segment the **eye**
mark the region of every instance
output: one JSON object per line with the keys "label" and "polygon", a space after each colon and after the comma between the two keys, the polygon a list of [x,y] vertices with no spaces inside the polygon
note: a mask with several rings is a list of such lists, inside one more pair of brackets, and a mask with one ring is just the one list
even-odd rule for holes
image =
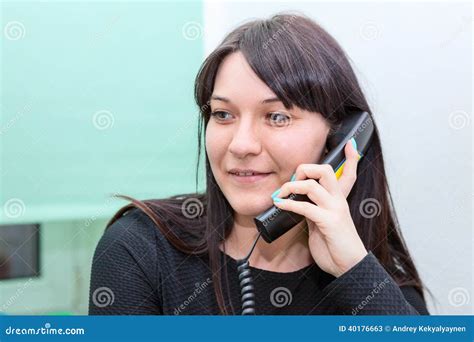
{"label": "eye", "polygon": [[226,115],[231,116],[231,114],[227,112],[223,111],[215,111],[210,114],[210,115],[216,119],[216,120],[221,121],[229,121],[227,120],[226,119]]}
{"label": "eye", "polygon": [[270,124],[273,126],[276,126],[281,127],[289,125],[291,119],[292,118],[287,115],[281,113],[275,112],[271,113],[269,113],[268,116],[270,120]]}

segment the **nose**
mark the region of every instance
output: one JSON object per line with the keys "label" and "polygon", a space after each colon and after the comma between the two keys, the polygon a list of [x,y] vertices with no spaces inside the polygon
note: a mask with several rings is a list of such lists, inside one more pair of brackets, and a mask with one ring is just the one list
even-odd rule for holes
{"label": "nose", "polygon": [[262,147],[259,134],[258,129],[252,120],[249,118],[246,120],[244,119],[240,121],[233,135],[232,141],[229,146],[229,151],[236,157],[240,159],[244,158],[250,154],[258,155],[261,151]]}

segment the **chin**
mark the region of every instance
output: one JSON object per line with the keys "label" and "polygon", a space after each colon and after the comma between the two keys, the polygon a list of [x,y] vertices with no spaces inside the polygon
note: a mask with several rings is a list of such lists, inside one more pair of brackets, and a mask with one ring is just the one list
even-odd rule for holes
{"label": "chin", "polygon": [[271,198],[265,198],[261,197],[253,199],[249,198],[245,198],[245,196],[239,196],[230,200],[229,202],[235,212],[237,212],[242,215],[255,217],[262,213],[265,210],[269,208],[273,205]]}

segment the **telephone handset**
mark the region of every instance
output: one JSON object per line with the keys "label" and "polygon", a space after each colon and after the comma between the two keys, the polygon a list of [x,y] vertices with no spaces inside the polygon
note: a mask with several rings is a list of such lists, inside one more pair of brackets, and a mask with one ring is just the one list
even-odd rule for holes
{"label": "telephone handset", "polygon": [[[345,161],[345,157],[344,148],[347,142],[352,138],[356,140],[358,152],[361,158],[365,153],[371,140],[373,134],[374,128],[373,122],[368,112],[357,112],[352,114],[340,124],[335,133],[328,137],[326,145],[328,152],[319,164],[330,164],[334,170],[338,179],[342,173]],[[305,217],[293,212],[283,210],[275,206],[272,206],[254,219],[260,234],[267,243],[271,243],[289,230]],[[312,202],[306,195],[292,194],[288,198],[295,200]]]}

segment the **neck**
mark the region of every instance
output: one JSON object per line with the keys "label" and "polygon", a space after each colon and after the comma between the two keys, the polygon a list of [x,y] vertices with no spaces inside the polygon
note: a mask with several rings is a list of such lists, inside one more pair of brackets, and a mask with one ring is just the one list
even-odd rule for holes
{"label": "neck", "polygon": [[[290,272],[298,270],[314,262],[308,247],[308,235],[306,229],[306,221],[302,220],[286,233],[276,240],[269,244],[260,238],[249,260],[251,266],[261,269],[278,272]],[[257,228],[251,216],[234,215],[234,226],[229,236],[225,242],[225,253],[235,259],[242,259],[247,256],[258,234]]]}

